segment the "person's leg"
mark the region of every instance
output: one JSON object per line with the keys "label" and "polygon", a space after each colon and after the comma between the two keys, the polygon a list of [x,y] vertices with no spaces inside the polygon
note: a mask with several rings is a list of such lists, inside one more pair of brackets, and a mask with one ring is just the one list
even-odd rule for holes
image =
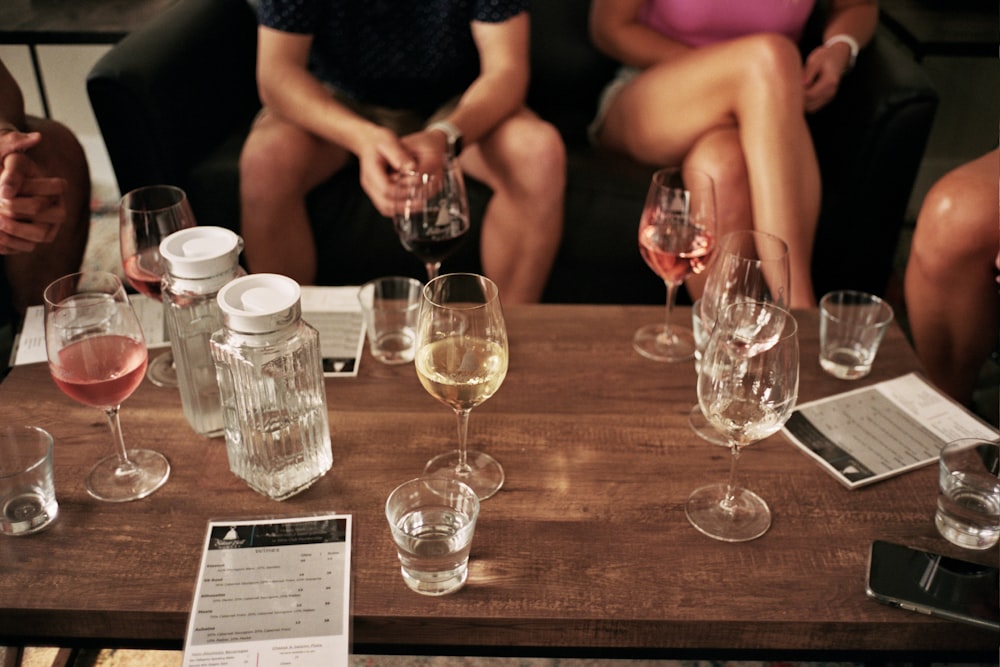
{"label": "person's leg", "polygon": [[461,165],[465,172],[490,186],[494,192],[484,216],[481,243],[481,253],[484,272],[499,286],[504,303],[538,302],[541,298],[562,234],[566,164],[565,147],[557,130],[525,109],[506,120],[490,134],[468,148],[461,156]]}
{"label": "person's leg", "polygon": [[301,284],[310,284],[315,281],[317,268],[316,250],[306,204],[306,195],[347,163],[349,156],[344,149],[321,140],[265,110],[256,121],[244,145],[240,159],[241,234],[245,242],[244,255],[251,273],[272,272],[289,276]]}
{"label": "person's leg", "polygon": [[[694,169],[708,174],[712,177],[716,190],[717,226],[716,233],[718,241],[729,232],[752,229],[751,203],[746,165],[739,139],[739,133],[735,127],[722,127],[708,132],[698,139],[684,160],[683,169]],[[700,298],[706,279],[705,273],[689,276],[685,282],[685,287],[692,300]],[[725,193],[720,197],[719,192]]]}
{"label": "person's leg", "polygon": [[[819,169],[804,114],[801,57],[792,41],[776,35],[757,35],[697,49],[678,59],[649,68],[626,85],[609,108],[600,136],[602,143],[653,165],[680,164],[705,133],[722,128],[736,128],[745,160],[755,228],[775,234],[789,243],[792,281],[791,306],[806,307],[816,304],[809,270],[820,199]],[[718,198],[722,203],[730,193],[720,188]]]}
{"label": "person's leg", "polygon": [[969,404],[981,366],[997,344],[1000,331],[1000,298],[997,291],[995,262],[1000,245],[1000,215],[998,211],[999,153],[995,150],[946,174],[928,192],[919,213],[905,274],[905,304],[915,347],[931,381],[961,403]]}
{"label": "person's leg", "polygon": [[66,218],[53,242],[40,244],[34,252],[7,255],[3,264],[11,290],[15,310],[22,315],[28,306],[41,304],[43,291],[49,283],[62,276],[80,270],[89,234],[91,183],[86,156],[76,136],[65,126],[55,120],[28,117],[28,130],[41,132],[42,141],[28,153],[46,175],[65,179],[67,186],[64,202],[66,209]]}

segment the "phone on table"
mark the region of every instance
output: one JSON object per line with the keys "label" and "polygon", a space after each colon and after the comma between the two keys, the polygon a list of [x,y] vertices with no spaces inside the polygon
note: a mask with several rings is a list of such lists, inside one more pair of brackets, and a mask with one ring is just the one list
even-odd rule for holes
{"label": "phone on table", "polygon": [[889,605],[965,623],[1000,632],[1000,581],[998,567],[983,565],[883,541],[874,541],[870,553],[866,592],[870,597]]}

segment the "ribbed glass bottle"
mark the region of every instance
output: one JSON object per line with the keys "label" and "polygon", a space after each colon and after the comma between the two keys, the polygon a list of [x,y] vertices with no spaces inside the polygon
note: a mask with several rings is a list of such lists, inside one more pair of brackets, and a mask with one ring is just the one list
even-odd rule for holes
{"label": "ribbed glass bottle", "polygon": [[240,237],[228,229],[207,226],[182,229],[166,237],[160,244],[159,251],[166,270],[163,282],[163,294],[166,321],[174,357],[183,411],[188,422],[197,433],[211,438],[223,434],[223,425],[220,395],[210,348],[211,335],[222,328],[222,315],[216,298],[220,289],[230,281],[245,274],[238,261],[243,244]]}
{"label": "ribbed glass bottle", "polygon": [[253,274],[229,282],[218,294],[218,302],[223,314],[224,328],[212,336],[211,347],[221,395],[227,450],[231,470],[255,490],[276,500],[283,500],[308,488],[332,467],[332,454],[318,332],[301,319],[300,287],[294,280],[277,274]]}

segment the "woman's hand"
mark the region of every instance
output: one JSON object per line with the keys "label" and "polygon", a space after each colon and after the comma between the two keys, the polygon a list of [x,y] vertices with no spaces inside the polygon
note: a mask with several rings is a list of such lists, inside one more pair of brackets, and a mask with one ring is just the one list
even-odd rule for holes
{"label": "woman's hand", "polygon": [[828,46],[819,46],[810,53],[805,62],[803,72],[805,111],[811,113],[816,111],[828,104],[836,94],[843,74],[849,67],[851,59],[851,51],[849,45],[842,43],[835,43]]}

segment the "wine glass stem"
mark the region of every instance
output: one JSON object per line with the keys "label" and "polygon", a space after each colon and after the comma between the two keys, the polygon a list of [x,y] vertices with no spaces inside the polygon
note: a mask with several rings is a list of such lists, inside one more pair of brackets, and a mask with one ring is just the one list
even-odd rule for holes
{"label": "wine glass stem", "polygon": [[672,336],[671,331],[672,312],[675,304],[677,289],[680,285],[669,281],[665,281],[667,293],[664,331],[664,335],[668,337]]}
{"label": "wine glass stem", "polygon": [[731,454],[731,461],[729,477],[726,488],[726,494],[721,504],[724,510],[731,511],[734,509],[735,491],[737,488],[737,466],[740,455],[740,449],[738,445],[734,444],[730,444]]}
{"label": "wine glass stem", "polygon": [[428,282],[438,277],[441,262],[428,262],[425,264],[428,278]]}
{"label": "wine glass stem", "polygon": [[128,458],[121,430],[119,415],[120,406],[113,406],[115,407],[105,408],[105,412],[114,443],[115,451],[118,461],[116,473],[122,475],[127,475],[136,472],[136,468],[132,461]]}
{"label": "wine glass stem", "polygon": [[472,470],[467,461],[467,443],[468,423],[470,410],[456,410],[457,422],[458,446],[458,462],[456,468],[456,473],[460,476],[471,474]]}

